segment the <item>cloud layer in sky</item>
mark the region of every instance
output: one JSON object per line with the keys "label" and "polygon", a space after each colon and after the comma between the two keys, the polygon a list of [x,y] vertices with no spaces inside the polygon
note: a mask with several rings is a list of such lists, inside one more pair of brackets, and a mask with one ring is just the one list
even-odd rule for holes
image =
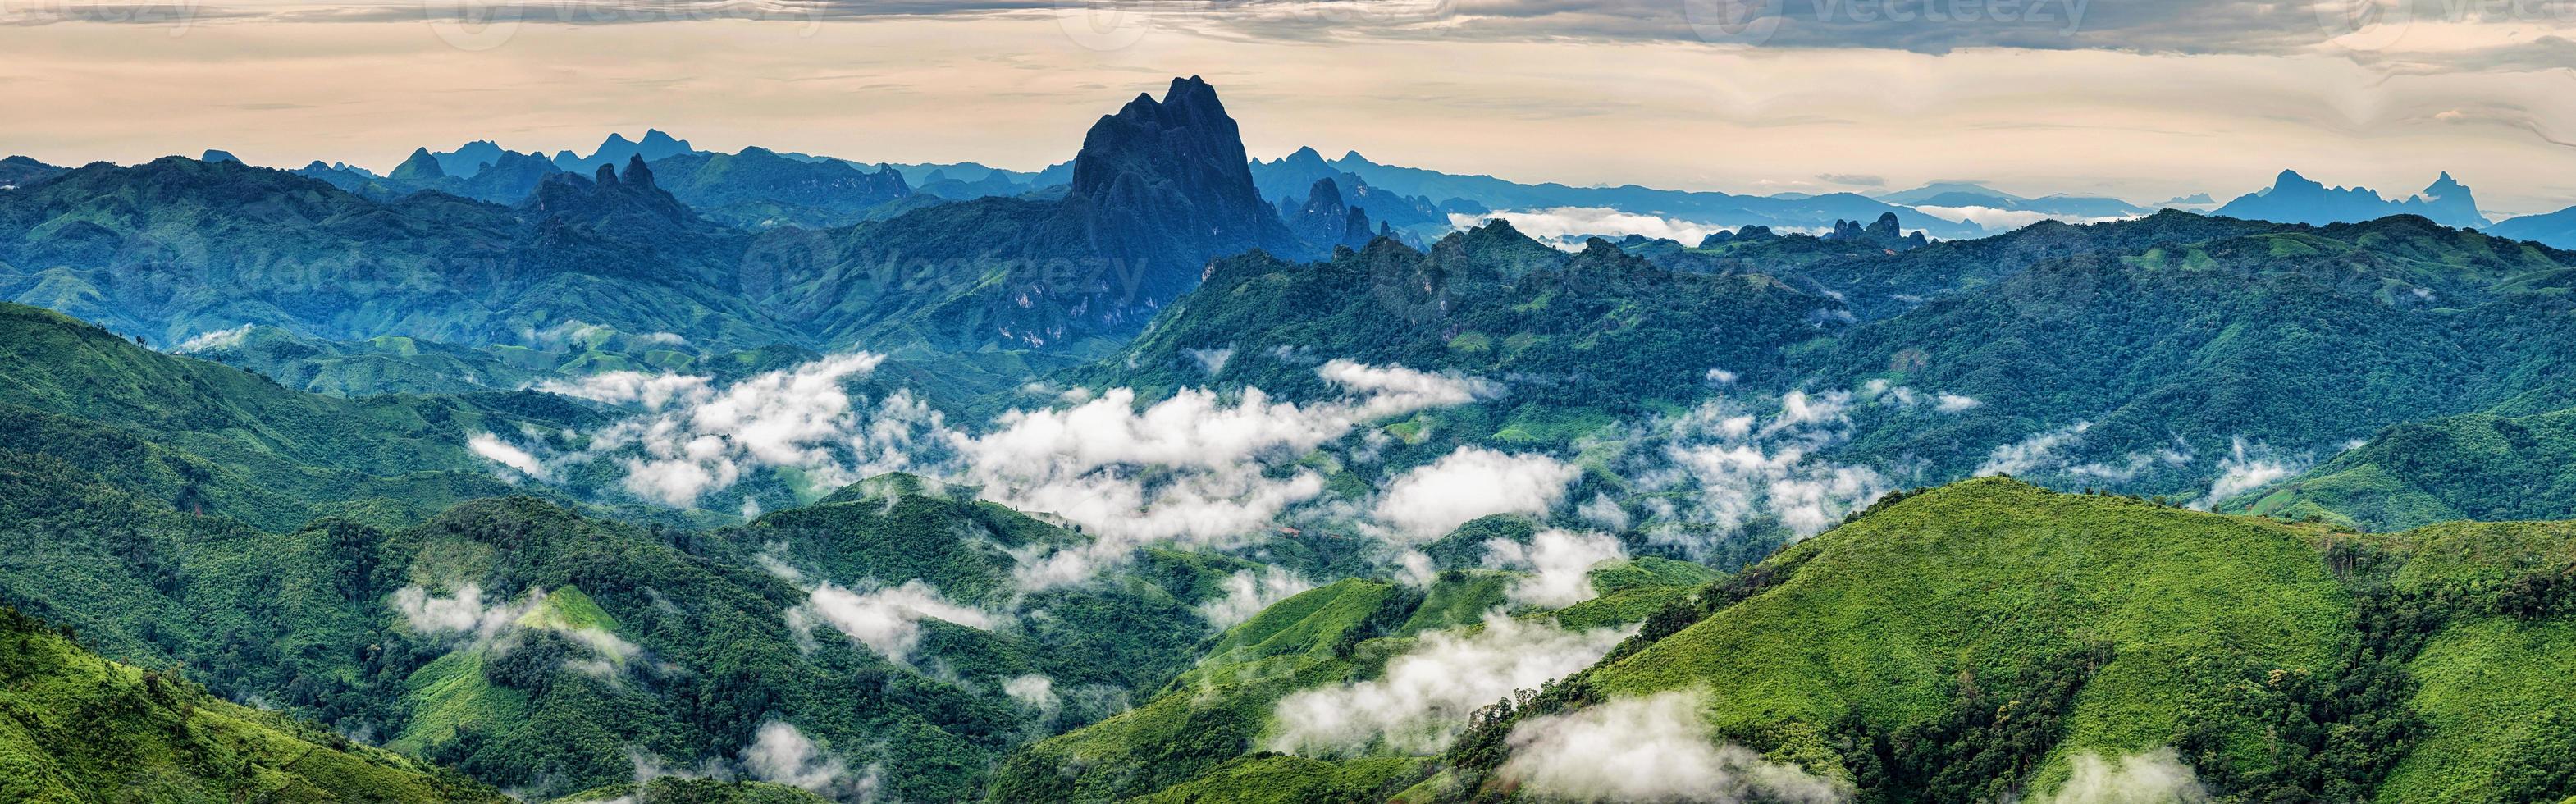
{"label": "cloud layer in sky", "polygon": [[[0,24],[0,90],[48,114],[14,122],[5,149],[62,164],[227,149],[256,164],[296,166],[317,158],[389,169],[413,148],[490,138],[517,150],[591,149],[606,133],[657,127],[725,151],[751,145],[875,161],[973,161],[1029,169],[1069,158],[1091,120],[1179,73],[1203,73],[1221,89],[1256,155],[1357,149],[1382,162],[1530,180],[1757,192],[1850,190],[1840,179],[1863,175],[1895,187],[1966,175],[2021,194],[2100,193],[2146,202],[2206,191],[2223,199],[2259,188],[2284,167],[2336,184],[2409,189],[2448,169],[2499,211],[2540,212],[2575,202],[2576,82],[2576,6],[2554,0],[2470,15],[2418,5],[2395,21],[2330,38],[2315,4],[2089,3],[2077,35],[2056,35],[2044,23],[1816,22],[1807,2],[1783,0],[1788,18],[1762,48],[1704,41],[1689,19],[1714,1],[1458,2],[1428,17],[1404,4],[1227,3],[1224,10],[1116,17],[1104,23],[1122,41],[1103,42],[1075,15],[980,5],[818,4],[819,22],[520,23],[490,46],[452,44],[428,24],[387,21],[369,7],[280,2],[184,6],[205,13],[195,24]],[[12,6],[18,23],[83,3]],[[442,78],[458,73],[487,77],[466,86]]]}

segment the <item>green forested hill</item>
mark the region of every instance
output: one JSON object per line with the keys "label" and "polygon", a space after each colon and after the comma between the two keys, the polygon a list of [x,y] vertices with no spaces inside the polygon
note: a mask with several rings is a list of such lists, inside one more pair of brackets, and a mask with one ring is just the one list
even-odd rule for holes
{"label": "green forested hill", "polygon": [[1160,390],[1217,382],[1250,385],[1295,398],[1324,390],[1310,364],[1329,357],[1514,378],[1516,397],[1555,405],[1632,411],[1703,395],[1712,368],[1749,378],[1777,379],[1781,346],[1816,336],[1840,304],[1796,291],[1763,274],[1700,274],[1666,269],[1601,242],[1573,255],[1547,247],[1498,222],[1446,237],[1421,253],[1386,238],[1320,263],[1296,264],[1257,253],[1217,262],[1201,288],[1183,299],[1119,357],[1102,363],[1090,380]]}
{"label": "green forested hill", "polygon": [[101,659],[66,635],[12,609],[0,606],[0,799],[35,804],[111,801],[423,802],[438,801],[504,802],[499,792],[417,760],[352,743],[336,733],[219,699],[174,671],[142,669]]}
{"label": "green forested hill", "polygon": [[2548,520],[2576,518],[2576,409],[2517,416],[2480,413],[2395,425],[2300,476],[2222,504],[2220,510],[2241,511],[2292,519],[2317,518],[2379,530],[2396,530],[2452,520]]}
{"label": "green forested hill", "polygon": [[[1962,476],[2007,443],[2085,424],[2081,443],[2063,450],[2064,465],[2110,467],[2089,478],[2046,477],[2055,483],[2110,482],[2155,491],[2209,488],[2208,456],[2227,454],[2232,437],[2293,451],[2325,450],[2400,422],[2471,412],[2557,386],[2576,350],[2576,306],[2565,290],[2576,255],[2439,227],[2419,218],[2397,217],[2362,224],[2299,227],[2134,253],[2098,252],[2042,263],[1972,294],[1937,299],[1905,315],[1857,326],[1829,341],[1792,351],[1791,368],[1851,388],[1870,380],[1964,395],[1982,403],[1950,417],[1863,421],[1847,455],[1927,459],[1934,478]],[[2204,459],[2186,470],[2142,459],[2167,449]]]}
{"label": "green forested hill", "polygon": [[[1106,715],[1113,701],[1176,673],[1207,628],[1197,610],[1237,566],[1179,554],[1146,555],[1136,570],[1093,585],[1022,594],[990,585],[1012,562],[1000,545],[1077,542],[1079,536],[1013,513],[885,482],[814,509],[782,511],[743,529],[688,534],[590,519],[528,497],[466,502],[416,527],[390,531],[339,519],[269,534],[224,517],[180,512],[49,457],[10,453],[0,467],[0,595],[78,628],[105,653],[149,666],[184,664],[221,694],[269,701],[504,787],[558,795],[632,777],[637,755],[683,767],[733,759],[767,723],[787,723],[851,768],[837,783],[858,784],[858,768],[881,765],[885,789],[922,801],[971,798],[1001,753],[1059,723],[1069,726]],[[965,612],[885,619],[944,598]]]}
{"label": "green forested hill", "polygon": [[669,222],[639,228],[625,218],[588,216],[578,208],[516,210],[431,192],[379,203],[290,172],[173,157],[129,168],[97,163],[0,197],[0,299],[50,307],[164,344],[248,323],[285,326],[304,334],[344,340],[396,335],[460,344],[520,343],[528,330],[546,330],[574,319],[631,333],[671,332],[704,343],[744,348],[798,339],[760,313],[736,286],[749,236]]}
{"label": "green forested hill", "polygon": [[[2564,586],[2576,563],[2576,532],[2559,525],[2450,525],[2384,537],[2176,510],[2132,498],[2052,493],[2005,479],[1979,479],[1884,503],[1852,524],[1787,550],[1758,569],[1768,582],[1738,602],[1713,601],[1699,621],[1589,671],[1538,702],[1539,709],[1695,687],[1710,692],[1700,711],[1718,735],[1856,788],[1861,800],[1942,801],[2062,785],[2074,757],[2138,755],[2172,747],[2219,800],[2537,801],[2576,794],[2576,781],[2534,769],[2565,766],[2576,732],[2547,696],[2563,694],[2564,668],[2576,659],[2559,632],[2576,619]],[[1491,760],[1453,751],[1471,781]]]}
{"label": "green forested hill", "polygon": [[[1526,575],[1485,569],[1446,569],[1422,586],[1363,579],[1346,579],[1284,599],[1203,646],[1197,663],[1131,711],[1018,750],[997,770],[986,796],[992,802],[1144,800],[1158,802],[1381,801],[1422,781],[1436,769],[1435,750],[1381,736],[1363,750],[1300,757],[1269,750],[1283,730],[1273,712],[1292,694],[1345,684],[1368,684],[1400,673],[1413,685],[1440,670],[1392,670],[1417,651],[1440,652],[1499,628],[1566,628],[1559,635],[1629,627],[1711,579],[1715,573],[1684,562],[1644,559],[1601,566],[1589,573],[1588,583],[1599,596],[1559,609],[1514,604],[1509,590]],[[1587,637],[1564,636],[1558,641],[1492,650],[1544,663],[1546,650],[1572,650]],[[1399,706],[1419,702],[1397,693],[1379,703]],[[1520,620],[1499,625],[1487,619],[1507,610]],[[1615,641],[1620,634],[1603,630],[1589,636]],[[1492,668],[1464,666],[1458,672],[1492,672]]]}
{"label": "green forested hill", "polygon": [[[1320,650],[1325,637],[1382,614],[1386,592],[1354,580],[1283,601],[1231,633],[1171,692],[1135,711],[1017,752],[994,782],[992,800],[1282,801],[1281,790],[1309,800],[1385,800],[1399,787],[1410,801],[1551,801],[1497,768],[1530,748],[1518,727],[1612,703],[1686,692],[1709,740],[1746,746],[1774,779],[1798,777],[1863,802],[1938,802],[2039,797],[2071,784],[2103,785],[2102,767],[2156,768],[2125,783],[2192,782],[2216,801],[2531,802],[2576,795],[2563,769],[2576,759],[2576,721],[2564,706],[2575,661],[2575,529],[2563,524],[2455,524],[2385,535],[2194,512],[2127,496],[2061,494],[1993,477],[1889,498],[1848,524],[1668,606],[1597,666],[1479,713],[1456,743],[1435,758],[1395,751],[1243,753],[1284,691],[1365,678],[1404,642],[1361,639],[1350,652]],[[1671,767],[1630,771],[1698,778]]]}
{"label": "green forested hill", "polygon": [[1779,275],[1801,285],[1841,294],[1855,313],[1868,320],[1901,314],[1928,299],[1977,291],[2043,262],[2091,253],[2131,254],[2158,245],[2195,243],[2276,229],[2276,224],[2204,216],[2169,210],[2140,219],[2081,225],[2045,221],[1991,237],[1943,241],[1904,251],[1869,251],[1841,258],[1781,260],[1768,254],[1781,240],[1726,244],[1754,263],[1750,269]]}
{"label": "green forested hill", "polygon": [[513,492],[466,444],[474,432],[515,432],[524,425],[553,428],[594,422],[598,414],[556,398],[532,394],[449,397],[385,396],[349,400],[294,391],[254,374],[207,361],[162,355],[58,313],[15,305],[0,307],[0,448],[56,457],[189,512],[221,513],[272,530],[290,529],[324,512],[348,513],[371,519],[417,519],[461,500]]}

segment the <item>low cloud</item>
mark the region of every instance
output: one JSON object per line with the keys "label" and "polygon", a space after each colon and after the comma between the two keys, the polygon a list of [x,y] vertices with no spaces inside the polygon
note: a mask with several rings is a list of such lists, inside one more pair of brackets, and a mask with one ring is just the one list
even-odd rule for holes
{"label": "low cloud", "polygon": [[1729,228],[1721,225],[1631,212],[1605,207],[1557,207],[1534,210],[1504,210],[1477,215],[1454,213],[1449,216],[1452,228],[1471,229],[1493,219],[1504,220],[1515,229],[1536,239],[1570,250],[1579,250],[1587,237],[1598,236],[1615,240],[1632,234],[1661,239],[1670,239],[1693,246],[1708,236]]}
{"label": "low cloud", "polygon": [[526,611],[524,607],[486,606],[480,585],[465,584],[448,597],[435,596],[419,585],[408,585],[394,592],[392,603],[412,630],[426,634],[472,633],[483,639],[495,637]]}
{"label": "low cloud", "polygon": [[[906,430],[862,427],[853,397],[842,387],[845,381],[867,376],[883,361],[882,355],[860,353],[827,357],[786,370],[763,373],[708,394],[673,397],[668,409],[616,425],[593,440],[595,452],[636,446],[645,456],[624,459],[626,489],[637,496],[678,507],[693,507],[700,495],[737,483],[747,466],[790,467],[805,470],[819,485],[837,486],[880,471],[894,471],[908,466]],[[895,420],[908,415],[937,417],[900,391],[884,403],[878,417]],[[856,454],[860,467],[846,466],[842,454]],[[894,443],[879,443],[877,436],[891,436]]]}
{"label": "low cloud", "polygon": [[2069,426],[2032,435],[2016,442],[1995,447],[1984,462],[1971,472],[1971,476],[2006,475],[2029,475],[2045,468],[2064,466],[2059,451],[2080,441],[2082,436],[2092,425],[2088,422],[2077,422]]}
{"label": "low cloud", "polygon": [[1793,766],[1771,762],[1741,746],[1718,743],[1700,716],[1701,696],[1692,693],[1672,692],[1643,698],[1618,699],[1571,713],[1533,719],[1516,727],[1508,739],[1510,758],[1496,770],[1499,777],[1519,784],[1523,792],[1574,801],[1794,802],[1800,804],[1828,804],[1848,799],[1845,789]]}
{"label": "low cloud", "polygon": [[1376,520],[1392,526],[1401,537],[1416,541],[1434,539],[1475,518],[1504,513],[1544,515],[1562,501],[1570,484],[1582,473],[1579,468],[1543,455],[1513,455],[1467,445],[1431,464],[1416,468],[1390,482],[1371,513]]}
{"label": "low cloud", "polygon": [[1270,567],[1257,573],[1252,570],[1238,570],[1223,583],[1226,595],[1201,605],[1198,610],[1213,626],[1222,629],[1247,621],[1260,612],[1279,602],[1314,588],[1313,584],[1282,568]]}
{"label": "low cloud", "polygon": [[1489,613],[1481,629],[1468,633],[1436,632],[1423,636],[1417,648],[1388,662],[1384,673],[1376,679],[1300,691],[1280,701],[1275,710],[1272,730],[1264,745],[1271,750],[1321,756],[1349,755],[1381,745],[1397,753],[1424,754],[1441,752],[1453,740],[1468,714],[1519,689],[1534,688],[1594,663],[1634,629],[1568,631],[1544,622],[1530,623]]}
{"label": "low cloud", "polygon": [[2204,511],[2226,499],[2267,486],[2305,471],[2312,462],[2309,458],[2279,455],[2262,444],[2249,445],[2242,436],[2231,438],[2231,454],[2219,462],[2220,475],[2208,493],[2193,506]]}
{"label": "low cloud", "polygon": [[854,776],[843,759],[826,753],[795,726],[772,720],[759,728],[752,743],[742,751],[741,758],[745,770],[756,779],[799,788],[841,801],[874,801],[882,785],[881,770],[873,764]]}
{"label": "low cloud", "polygon": [[1042,675],[1029,674],[1015,677],[1004,682],[1003,689],[1007,696],[1024,705],[1043,712],[1052,712],[1060,707],[1061,700],[1055,691],[1053,679]]}
{"label": "low cloud", "polygon": [[1941,393],[1936,396],[1935,409],[1944,413],[1957,413],[1981,406],[1983,402],[1968,396],[1950,393]]}
{"label": "low cloud", "polygon": [[652,374],[636,371],[621,370],[601,373],[573,379],[546,380],[531,386],[534,390],[619,405],[637,405],[650,410],[660,410],[676,402],[703,403],[714,395],[710,377],[670,373]]}
{"label": "low cloud", "polygon": [[2189,444],[2178,438],[2169,446],[2130,452],[2114,460],[2085,460],[2077,455],[2093,425],[2079,420],[2073,424],[2033,434],[2017,441],[1995,447],[1984,462],[1972,472],[1972,476],[2007,475],[2019,478],[2058,479],[2073,481],[2127,482],[2153,470],[2186,466],[2196,459]]}
{"label": "low cloud", "polygon": [[1626,559],[1628,554],[1617,538],[1597,533],[1580,533],[1552,529],[1536,533],[1528,546],[1504,539],[1488,540],[1486,564],[1493,568],[1525,570],[1534,574],[1517,580],[1507,592],[1513,603],[1544,608],[1561,608],[1598,596],[1589,573],[1598,564]]}
{"label": "low cloud", "polygon": [[2110,759],[2089,752],[2073,757],[2070,778],[2054,792],[2030,800],[2029,804],[2195,804],[2211,800],[2191,768],[2181,761],[2177,752],[2169,748]]}
{"label": "low cloud", "polygon": [[491,433],[477,433],[469,437],[467,444],[469,450],[479,456],[514,470],[522,475],[540,480],[550,479],[550,474],[545,465],[529,451],[508,443]]}
{"label": "low cloud", "polygon": [[468,646],[510,648],[513,635],[530,629],[551,632],[589,649],[593,658],[567,661],[567,668],[602,678],[614,678],[630,662],[644,654],[642,647],[602,628],[572,622],[549,603],[547,590],[532,588],[515,601],[487,603],[481,586],[465,583],[448,596],[435,596],[416,583],[398,589],[389,600],[411,630],[426,636],[461,636]]}
{"label": "low cloud", "polygon": [[1615,500],[1604,493],[1596,493],[1594,497],[1577,508],[1576,514],[1587,521],[1613,531],[1626,531],[1634,521],[1629,513]]}
{"label": "low cloud", "polygon": [[1184,354],[1198,364],[1207,375],[1214,376],[1222,373],[1226,365],[1234,355],[1235,349],[1231,347],[1207,349],[1189,348],[1182,350]]}
{"label": "low cloud", "polygon": [[934,619],[986,631],[995,625],[995,617],[982,610],[950,602],[931,585],[915,579],[898,586],[860,593],[828,582],[814,589],[806,602],[787,610],[785,617],[792,631],[808,634],[816,625],[827,625],[893,662],[906,663],[921,637],[920,620]]}
{"label": "low cloud", "polygon": [[[1224,550],[1270,534],[1282,514],[1325,493],[1324,474],[1298,461],[1375,421],[1499,396],[1504,386],[1478,378],[1337,360],[1323,362],[1313,370],[1339,396],[1306,404],[1276,400],[1255,387],[1232,394],[1190,387],[1143,407],[1131,388],[1063,398],[1047,408],[1011,410],[977,433],[949,427],[943,415],[904,389],[872,403],[845,387],[877,369],[881,355],[858,353],[829,357],[718,387],[705,377],[618,372],[539,385],[542,390],[642,409],[593,435],[579,452],[545,458],[491,438],[469,446],[495,460],[540,477],[562,464],[613,459],[624,469],[624,490],[645,500],[686,508],[763,470],[790,469],[815,494],[885,472],[906,471],[972,485],[988,501],[1060,518],[1092,538],[1079,546],[1023,553],[1016,580],[1030,590],[1083,582],[1146,545],[1168,543]],[[727,504],[749,516],[760,509],[749,504]],[[1214,371],[1230,354],[1205,356]]]}
{"label": "low cloud", "polygon": [[1281,514],[1324,493],[1323,475],[1295,463],[1317,449],[1348,436],[1362,423],[1496,396],[1502,387],[1481,379],[1335,360],[1316,367],[1317,376],[1347,394],[1340,399],[1303,405],[1275,400],[1255,387],[1230,400],[1209,389],[1184,389],[1139,411],[1132,389],[1111,389],[1095,399],[1065,408],[1008,412],[984,436],[950,435],[965,479],[981,487],[986,498],[1018,509],[1053,513],[1081,526],[1094,540],[1083,547],[1029,555],[1017,575],[1024,587],[1041,588],[1083,581],[1146,544],[1173,542],[1195,547],[1232,547],[1269,532]]}
{"label": "low cloud", "polygon": [[1663,424],[1661,457],[1680,473],[1646,478],[1651,486],[1686,481],[1699,489],[1697,518],[1728,528],[1738,527],[1758,514],[1768,513],[1796,537],[1812,536],[1838,524],[1844,515],[1886,493],[1890,483],[1869,466],[1839,464],[1821,457],[1820,453],[1849,439],[1851,394],[1840,391],[1816,394],[1792,391],[1780,397],[1778,409],[1766,418],[1732,398],[1717,398]]}
{"label": "low cloud", "polygon": [[205,332],[185,340],[173,348],[173,352],[182,354],[233,348],[242,344],[254,326],[250,324],[245,324],[232,328]]}

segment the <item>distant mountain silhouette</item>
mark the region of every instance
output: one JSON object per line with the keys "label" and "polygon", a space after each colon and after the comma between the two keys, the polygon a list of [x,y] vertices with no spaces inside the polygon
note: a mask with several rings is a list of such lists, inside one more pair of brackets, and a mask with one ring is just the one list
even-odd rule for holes
{"label": "distant mountain silhouette", "polygon": [[2554,212],[2510,218],[2484,230],[2487,234],[2518,240],[2537,241],[2557,248],[2576,249],[2576,206]]}
{"label": "distant mountain silhouette", "polygon": [[1904,250],[1929,244],[1925,234],[1918,230],[1909,235],[1903,232],[1897,213],[1884,213],[1875,221],[1865,226],[1857,221],[1837,220],[1832,232],[1822,236],[1824,240],[1861,242],[1892,250]]}
{"label": "distant mountain silhouette", "polygon": [[570,151],[559,152],[553,159],[557,167],[568,172],[588,174],[603,166],[613,167],[625,163],[638,156],[649,162],[682,154],[698,152],[685,140],[679,140],[657,129],[648,129],[640,142],[627,140],[622,134],[612,133],[588,157],[574,157]]}
{"label": "distant mountain silhouette", "polygon": [[2282,171],[2271,188],[2236,198],[2213,213],[2236,218],[2320,225],[2341,222],[2361,222],[2399,214],[2416,214],[2446,226],[2474,228],[2490,225],[2479,211],[2470,189],[2444,173],[2421,193],[2394,202],[2365,187],[2327,187],[2292,170]]}
{"label": "distant mountain silhouette", "polygon": [[733,154],[690,152],[650,161],[659,185],[680,200],[718,220],[754,230],[789,224],[817,227],[855,223],[880,206],[906,198],[914,193],[901,174],[890,166],[863,168],[839,159],[802,160],[754,146]]}
{"label": "distant mountain silhouette", "polygon": [[66,168],[50,165],[25,156],[10,156],[0,159],[0,187],[23,187],[64,172]]}

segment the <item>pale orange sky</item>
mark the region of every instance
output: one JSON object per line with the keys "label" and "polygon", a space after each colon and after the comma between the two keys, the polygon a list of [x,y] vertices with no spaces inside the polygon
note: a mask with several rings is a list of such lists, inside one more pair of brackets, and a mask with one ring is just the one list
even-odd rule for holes
{"label": "pale orange sky", "polygon": [[[371,16],[373,7],[322,9],[285,3],[213,10],[183,26],[166,22],[0,24],[0,150],[65,165],[225,148],[256,164],[295,166],[317,158],[387,169],[416,145],[443,148],[486,137],[516,150],[590,149],[611,130],[637,137],[649,125],[720,151],[755,145],[874,161],[976,161],[1028,170],[1069,156],[1092,119],[1175,75],[1202,74],[1217,86],[1258,158],[1310,144],[1332,157],[1354,148],[1381,162],[1568,184],[1625,183],[1745,192],[1899,189],[1938,179],[1980,179],[2012,192],[2112,194],[2142,203],[2202,191],[2223,199],[2264,186],[2282,168],[2403,197],[2447,169],[2478,191],[2486,209],[2528,214],[2576,204],[2576,148],[2551,142],[2576,141],[2576,64],[2554,64],[2564,21],[2421,23],[2361,54],[2327,45],[2189,54],[1970,45],[1937,55],[1896,49],[1741,45],[1609,32],[1575,39],[1482,34],[1465,23],[1351,35],[1259,36],[1260,24],[1193,17],[1091,36],[1047,10],[835,18],[829,21],[716,19],[581,25],[531,23],[478,30]],[[0,5],[0,22],[28,22],[45,7]]]}

